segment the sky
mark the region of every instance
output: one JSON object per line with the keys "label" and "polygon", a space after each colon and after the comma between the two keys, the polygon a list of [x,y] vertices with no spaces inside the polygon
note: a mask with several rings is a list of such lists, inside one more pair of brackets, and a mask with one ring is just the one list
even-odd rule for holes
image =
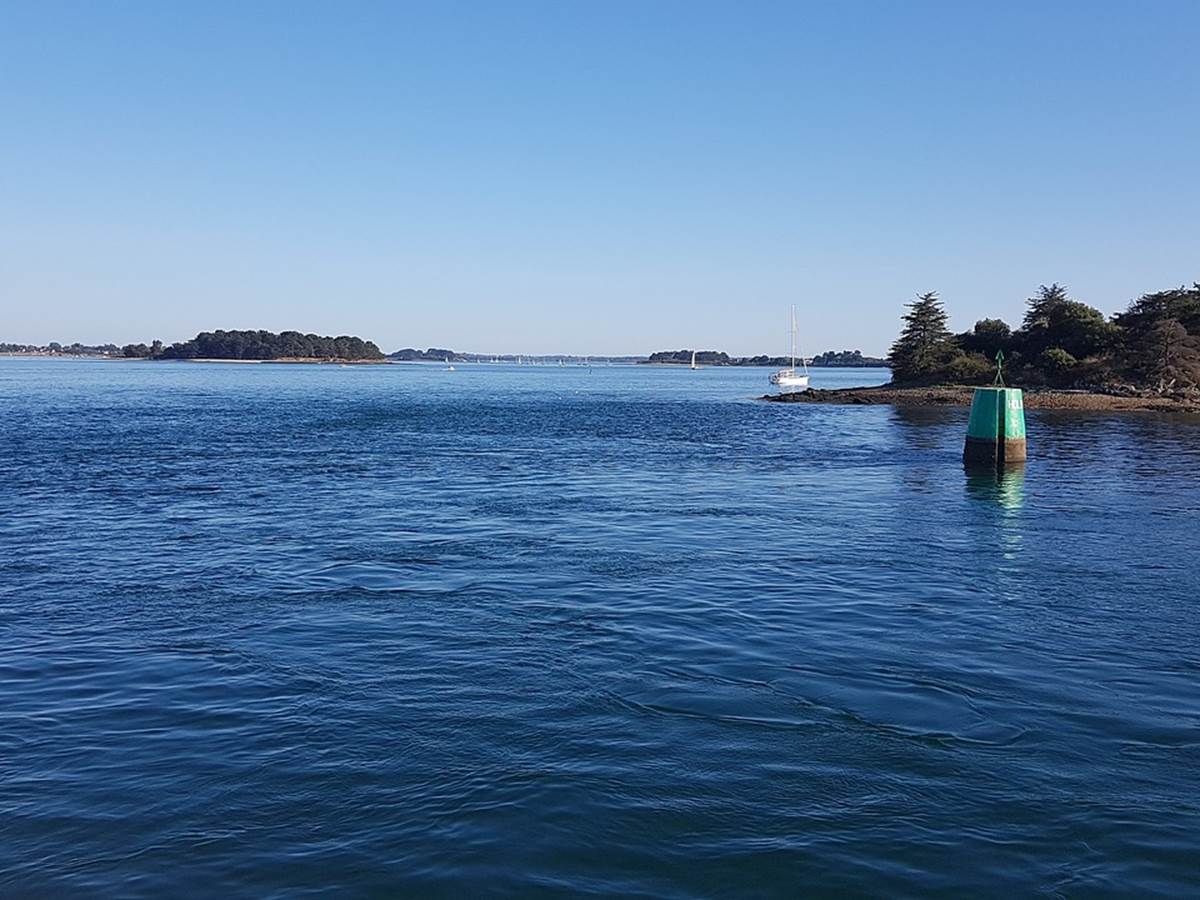
{"label": "sky", "polygon": [[1140,294],[1200,279],[1200,2],[1157,2],[622,2],[95,2],[0,0],[0,341],[170,342],[222,327],[360,334],[390,351],[407,345],[484,352],[627,354],[696,347],[745,354],[786,352],[789,304],[797,304],[802,348],[886,352],[905,304],[921,291],[939,291],[957,331],[988,315],[1019,323],[1024,301],[1041,283],[1064,282],[1073,296],[1111,314]]}

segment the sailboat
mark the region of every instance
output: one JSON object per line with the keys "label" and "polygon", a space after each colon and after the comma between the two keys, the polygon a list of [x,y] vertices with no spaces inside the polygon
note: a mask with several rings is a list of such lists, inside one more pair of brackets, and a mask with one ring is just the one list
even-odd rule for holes
{"label": "sailboat", "polygon": [[693,371],[694,370],[698,369],[696,352],[695,350],[692,351],[690,367]]}
{"label": "sailboat", "polygon": [[808,388],[810,377],[806,364],[801,356],[802,372],[796,370],[796,318],[795,305],[791,305],[791,366],[771,374],[769,378],[770,383],[781,387]]}

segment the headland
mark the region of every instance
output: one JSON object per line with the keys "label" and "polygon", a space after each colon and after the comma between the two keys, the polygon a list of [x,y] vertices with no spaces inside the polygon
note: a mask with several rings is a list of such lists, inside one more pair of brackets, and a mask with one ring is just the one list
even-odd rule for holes
{"label": "headland", "polygon": [[[772,402],[862,405],[888,405],[908,407],[970,406],[975,387],[959,385],[942,385],[923,387],[902,387],[884,385],[876,387],[863,387],[839,389],[812,389],[796,392],[764,395],[762,399]],[[1097,411],[1150,411],[1200,413],[1200,396],[1194,393],[1169,395],[1138,392],[1115,394],[1078,390],[1028,389],[1023,392],[1025,409]]]}

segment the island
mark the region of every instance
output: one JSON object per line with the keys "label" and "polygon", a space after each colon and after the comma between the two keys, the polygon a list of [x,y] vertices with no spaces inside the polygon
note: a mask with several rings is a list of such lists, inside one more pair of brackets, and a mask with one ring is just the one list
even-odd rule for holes
{"label": "island", "polygon": [[167,346],[156,340],[150,344],[128,344],[121,349],[124,358],[161,360],[283,362],[328,362],[345,363],[384,362],[386,358],[376,345],[359,337],[345,335],[334,337],[290,331],[275,333],[262,330],[219,330],[212,332],[201,332],[195,338]]}
{"label": "island", "polygon": [[116,344],[87,345],[77,342],[68,344],[52,341],[45,345],[40,345],[0,342],[0,356],[44,356],[91,357],[104,358],[121,356],[121,350]]}
{"label": "island", "polygon": [[[962,385],[944,385],[924,387],[896,387],[889,384],[884,386],[837,389],[815,389],[764,395],[761,399],[778,403],[824,403],[854,405],[888,405],[902,407],[971,406],[975,387]],[[1200,397],[1187,394],[1159,394],[1152,392],[1134,392],[1127,394],[1107,393],[1095,391],[1035,388],[1023,390],[1023,404],[1026,409],[1045,409],[1095,411],[1148,411],[1200,413]]]}
{"label": "island", "polygon": [[970,404],[974,386],[1002,381],[1025,390],[1025,407],[1037,409],[1200,411],[1200,283],[1147,293],[1130,302],[1126,310],[1110,317],[1071,296],[1061,284],[1043,285],[1027,301],[1022,325],[1015,330],[998,318],[979,319],[970,331],[954,335],[947,326],[949,316],[936,292],[923,293],[906,306],[901,333],[893,344],[887,361],[892,373],[891,383],[878,387],[806,391],[765,395],[772,402],[878,404],[933,406]]}
{"label": "island", "polygon": [[887,359],[876,357],[865,356],[858,350],[849,350],[835,351],[831,350],[813,357],[809,362],[811,366],[821,368],[880,368],[888,366]]}
{"label": "island", "polygon": [[595,364],[608,365],[625,365],[646,362],[646,356],[581,356],[569,354],[526,354],[465,352],[433,347],[423,350],[409,347],[388,354],[387,359],[398,362],[479,363],[549,366],[587,366]]}
{"label": "island", "polygon": [[412,348],[405,348],[388,354],[387,358],[395,361],[410,362],[418,361],[449,362],[463,361],[462,356],[453,350],[437,348],[429,348],[424,351]]}
{"label": "island", "polygon": [[[788,357],[761,355],[745,357],[732,357],[722,351],[685,349],[672,351],[657,351],[641,362],[648,364],[671,365],[691,365],[695,353],[695,363],[699,366],[744,366],[783,367],[791,365],[792,360]],[[849,350],[835,351],[831,350],[805,360],[806,364],[816,367],[864,367],[875,368],[888,366],[884,358],[864,356],[860,350]]]}

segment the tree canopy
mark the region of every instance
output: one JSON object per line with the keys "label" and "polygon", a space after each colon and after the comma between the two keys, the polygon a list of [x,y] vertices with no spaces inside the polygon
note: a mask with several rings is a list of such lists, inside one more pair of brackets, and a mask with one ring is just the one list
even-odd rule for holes
{"label": "tree canopy", "polygon": [[1101,311],[1071,297],[1064,285],[1043,285],[1029,298],[1022,326],[1014,332],[1000,319],[981,319],[972,330],[949,338],[945,331],[946,313],[934,294],[925,294],[906,306],[903,329],[891,351],[894,382],[919,384],[938,380],[984,384],[995,375],[994,355],[1002,350],[1007,358],[1005,373],[1018,383],[1099,388],[1120,385],[1156,390],[1200,390],[1200,284],[1146,294],[1130,303],[1127,310],[1108,319]]}
{"label": "tree canopy", "polygon": [[188,341],[174,344],[149,355],[162,359],[232,359],[236,360],[309,359],[377,360],[385,357],[374,343],[355,336],[332,337],[288,331],[277,334],[266,331],[219,331],[203,332]]}
{"label": "tree canopy", "polygon": [[955,351],[947,324],[948,316],[935,291],[917,296],[916,301],[905,305],[909,312],[902,317],[905,324],[900,335],[892,346],[888,358],[895,380],[911,381],[933,376],[939,374]]}
{"label": "tree canopy", "polygon": [[652,363],[668,363],[687,364],[691,362],[693,351],[696,355],[696,361],[698,365],[730,365],[732,361],[726,352],[711,350],[696,350],[686,349],[673,351],[659,351],[651,354],[647,362]]}
{"label": "tree canopy", "polygon": [[1139,338],[1137,355],[1139,372],[1147,382],[1161,391],[1178,384],[1189,385],[1200,384],[1200,336],[1192,335],[1177,318],[1162,318],[1144,332]]}
{"label": "tree canopy", "polygon": [[1068,297],[1066,288],[1055,283],[1048,287],[1042,284],[1034,296],[1027,299],[1027,309],[1022,326],[1025,333],[1044,327],[1048,324],[1050,314],[1056,306],[1067,301]]}
{"label": "tree canopy", "polygon": [[878,367],[886,365],[886,360],[874,357],[864,356],[860,350],[848,350],[836,351],[830,350],[812,357],[811,365],[818,367]]}

